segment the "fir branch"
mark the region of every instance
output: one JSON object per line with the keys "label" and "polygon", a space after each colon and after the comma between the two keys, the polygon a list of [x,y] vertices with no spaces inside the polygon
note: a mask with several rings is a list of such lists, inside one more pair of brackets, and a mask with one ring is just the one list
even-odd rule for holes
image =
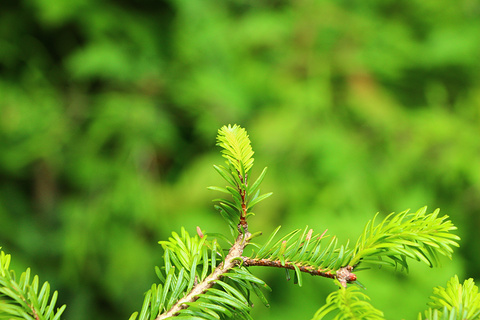
{"label": "fir branch", "polygon": [[[438,255],[442,254],[451,257],[454,246],[458,246],[459,237],[450,232],[456,229],[446,216],[438,218],[438,210],[426,215],[426,207],[413,213],[390,214],[377,225],[374,219],[369,222],[353,248],[348,243],[339,246],[337,238],[326,235],[327,230],[318,235],[307,227],[293,231],[274,241],[280,227],[275,230],[262,247],[250,242],[253,237],[248,230],[247,217],[252,214],[250,210],[255,204],[271,195],[271,193],[260,195],[259,187],[266,173],[266,167],[253,184],[249,184],[249,171],[253,164],[252,151],[246,130],[236,125],[220,128],[217,140],[228,166],[214,166],[215,170],[229,183],[226,187],[210,187],[210,189],[231,195],[231,199],[215,199],[219,202],[215,207],[227,221],[232,231],[231,247],[226,256],[215,238],[212,242],[206,239],[209,235],[197,230],[198,236],[191,238],[182,227],[181,235],[174,233],[170,240],[160,242],[164,248],[164,267],[155,269],[163,284],[153,285],[146,295],[139,320],[175,318],[182,319],[252,319],[249,314],[252,304],[250,298],[252,292],[256,293],[263,303],[269,305],[259,287],[267,287],[264,281],[253,276],[247,268],[255,266],[281,268],[295,271],[296,279],[301,287],[303,273],[334,279],[341,289],[329,295],[326,305],[316,312],[315,320],[336,312],[335,319],[383,319],[383,314],[370,304],[366,295],[353,286],[347,287],[347,283],[355,281],[357,277],[352,271],[360,264],[366,262],[381,264],[398,265],[408,268],[407,257],[422,261],[432,266],[438,265]],[[243,252],[248,243],[259,247],[258,252],[249,257],[243,256]],[[134,313],[130,320],[135,320],[138,314]],[[439,311],[434,309],[433,314],[440,315]],[[476,298],[467,302],[474,304]],[[449,311],[444,304],[443,309]]]}
{"label": "fir branch", "polygon": [[171,309],[164,313],[159,315],[156,320],[166,319],[175,315],[183,309],[187,308],[189,303],[195,302],[200,296],[208,290],[230,270],[239,264],[239,259],[242,255],[243,251],[251,234],[247,232],[244,234],[240,234],[224,260],[213,272],[200,283],[195,286],[186,296],[175,303],[175,304]]}
{"label": "fir branch", "polygon": [[[398,214],[393,213],[388,216],[379,224],[375,226],[376,215],[372,220],[368,222],[361,237],[358,240],[353,251],[353,258],[350,262],[351,265],[356,266],[361,262],[398,265],[408,269],[406,259],[411,258],[423,262],[432,267],[438,265],[438,255],[441,254],[451,258],[453,251],[452,246],[458,247],[458,243],[459,237],[450,232],[457,229],[448,219],[447,221],[448,216],[438,217],[439,209],[430,214],[426,214],[426,206],[413,213],[409,213],[408,210]],[[388,258],[392,261],[384,261],[383,258]]]}
{"label": "fir branch", "polygon": [[47,281],[40,287],[39,277],[36,274],[31,280],[31,272],[30,268],[21,274],[20,278],[17,282],[14,272],[9,269],[9,265],[12,257],[0,250],[0,318],[14,319],[16,318],[42,320],[58,320],[67,306],[64,305],[56,310],[54,310],[58,295],[56,290],[50,299],[50,287]]}
{"label": "fir branch", "polygon": [[[268,266],[295,270],[299,284],[301,284],[301,273],[307,273],[328,278],[337,278],[344,287],[349,282],[356,281],[356,275],[351,272],[362,262],[368,262],[380,264],[401,265],[408,269],[407,258],[411,258],[425,262],[431,266],[438,265],[438,254],[443,254],[450,257],[453,250],[450,246],[458,246],[457,241],[459,237],[449,232],[456,229],[446,216],[439,218],[437,210],[430,214],[426,214],[426,208],[422,208],[415,213],[411,214],[406,211],[399,214],[391,214],[375,227],[375,218],[367,224],[354,249],[350,249],[348,244],[338,246],[337,238],[333,237],[327,245],[322,244],[327,237],[325,233],[313,235],[313,230],[306,227],[302,230],[298,229],[291,232],[281,238],[272,245],[273,240],[279,229],[278,227],[254,257],[244,258],[244,266]],[[388,257],[392,262],[382,260]]]}
{"label": "fir branch", "polygon": [[[433,291],[433,295],[430,297],[432,301],[429,303],[430,309],[425,312],[426,319],[432,319],[432,314],[438,314],[435,316],[440,319],[447,318],[447,317],[459,319],[480,319],[480,293],[472,278],[464,281],[463,285],[460,284],[457,274],[448,281],[446,288],[440,287],[435,287]],[[421,315],[418,316],[421,320]]]}
{"label": "fir branch", "polygon": [[260,191],[259,187],[265,176],[267,167],[265,168],[253,184],[249,186],[249,172],[254,163],[253,152],[250,141],[245,129],[237,125],[232,126],[228,125],[219,129],[217,137],[217,145],[222,147],[222,151],[223,157],[227,159],[227,167],[214,165],[215,170],[230,184],[225,187],[210,186],[209,189],[232,195],[231,196],[233,201],[224,199],[214,199],[220,204],[215,207],[233,230],[237,227],[238,233],[248,230],[247,217],[253,214],[251,211],[252,207],[272,195],[272,193],[260,195]]}
{"label": "fir branch", "polygon": [[[198,236],[190,237],[183,227],[180,234],[173,232],[168,241],[159,241],[164,249],[164,266],[155,268],[161,284],[153,284],[146,294],[141,311],[132,315],[129,320],[165,319],[173,317],[184,320],[203,319],[252,319],[249,313],[253,305],[249,297],[253,291],[267,307],[269,303],[259,288],[268,288],[265,282],[251,274],[247,268],[255,266],[280,268],[294,270],[298,284],[302,286],[302,273],[333,279],[341,288],[330,294],[325,305],[317,311],[313,320],[320,320],[335,312],[334,319],[383,320],[383,314],[369,303],[369,297],[355,287],[346,285],[357,278],[353,271],[360,263],[367,262],[381,264],[399,265],[408,269],[407,258],[412,258],[426,263],[430,266],[438,266],[438,254],[451,258],[454,246],[458,246],[459,237],[450,232],[457,228],[448,220],[448,216],[438,217],[439,209],[426,215],[426,206],[414,213],[391,214],[375,226],[376,215],[368,224],[352,250],[348,243],[339,246],[337,238],[333,236],[327,243],[326,229],[320,236],[307,227],[293,231],[273,242],[280,227],[275,230],[255,256],[249,257],[243,256],[244,249],[257,234],[253,235],[248,231],[247,216],[252,215],[251,208],[259,202],[269,197],[271,193],[260,195],[259,187],[266,173],[266,167],[253,184],[249,186],[249,172],[254,164],[253,153],[246,130],[236,125],[227,125],[219,130],[217,141],[227,162],[227,167],[213,166],[229,185],[225,187],[210,187],[210,189],[231,195],[231,200],[219,199],[215,207],[227,221],[233,232],[231,247],[226,256],[216,239],[227,239],[223,235],[205,234],[197,227]],[[65,309],[65,305],[53,312],[58,295],[54,292],[49,302],[50,287],[46,281],[40,289],[38,276],[31,277],[30,269],[26,270],[17,282],[13,272],[9,270],[10,256],[0,251],[0,319],[58,320]],[[467,280],[461,285],[456,276],[449,281],[446,288],[435,287],[430,309],[425,312],[428,320],[480,319],[480,294],[472,279]],[[211,242],[206,238],[210,236],[215,237]]]}
{"label": "fir branch", "polygon": [[341,286],[339,290],[330,294],[327,298],[324,306],[318,310],[312,320],[321,320],[331,313],[337,313],[334,319],[363,320],[384,320],[383,313],[372,306],[369,302],[370,298],[356,287],[354,285],[347,288]]}

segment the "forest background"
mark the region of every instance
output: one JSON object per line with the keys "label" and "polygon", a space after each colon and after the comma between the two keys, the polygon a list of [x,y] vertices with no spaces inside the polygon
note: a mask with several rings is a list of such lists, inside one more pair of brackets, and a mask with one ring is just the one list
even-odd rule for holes
{"label": "forest background", "polygon": [[[222,184],[212,165],[224,162],[214,144],[217,131],[223,124],[236,123],[247,129],[255,151],[256,176],[264,166],[270,167],[261,190],[275,194],[257,207],[250,228],[268,234],[281,223],[285,232],[308,225],[318,232],[328,229],[343,241],[357,238],[366,222],[379,210],[380,215],[428,206],[431,212],[438,207],[458,226],[462,242],[452,261],[445,260],[440,270],[413,263],[409,275],[386,268],[357,273],[376,307],[384,311],[388,319],[414,319],[425,306],[434,286],[444,285],[451,276],[480,279],[480,17],[480,2],[473,0],[347,1],[215,0],[69,1],[24,0],[0,2],[0,246],[13,256],[13,267],[20,272],[29,266],[60,293],[60,303],[67,303],[65,319],[126,319],[142,306],[143,294],[155,280],[154,266],[161,263],[162,250],[157,243],[184,226],[192,235],[197,225],[208,232],[224,232],[227,228],[210,201],[219,196],[205,187]],[[309,277],[301,288],[286,280],[284,271],[252,269],[272,287],[270,310],[257,303],[253,316],[258,319],[310,319],[335,285],[329,280]]]}

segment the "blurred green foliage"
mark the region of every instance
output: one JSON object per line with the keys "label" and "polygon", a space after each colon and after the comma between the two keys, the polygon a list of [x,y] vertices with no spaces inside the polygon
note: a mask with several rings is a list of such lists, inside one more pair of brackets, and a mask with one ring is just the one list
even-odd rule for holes
{"label": "blurred green foliage", "polygon": [[[327,228],[343,240],[357,237],[366,221],[378,210],[383,214],[421,206],[440,207],[458,227],[463,241],[452,262],[445,261],[443,269],[412,268],[409,277],[384,269],[360,279],[368,289],[374,306],[384,311],[387,318],[414,318],[425,306],[432,287],[446,282],[452,274],[479,279],[480,251],[480,2],[473,0],[347,1],[215,0],[67,1],[23,0],[0,3],[0,245],[15,257],[13,268],[31,267],[60,292],[60,304],[67,303],[67,319],[104,319],[125,318],[140,307],[144,293],[155,279],[153,267],[162,257],[158,242],[183,226],[193,234],[196,224],[210,232],[228,229],[212,207],[213,194],[205,188],[220,183],[212,165],[223,161],[214,145],[218,127],[235,122],[248,129],[255,153],[254,172],[269,166],[262,191],[275,194],[259,206],[250,224],[252,231],[263,230],[267,235],[279,224],[292,229],[309,225],[317,230]],[[308,279],[301,288],[286,282],[283,271],[257,270],[273,288],[270,310],[258,305],[254,310],[257,319],[309,319],[324,301],[333,284],[323,279]]]}

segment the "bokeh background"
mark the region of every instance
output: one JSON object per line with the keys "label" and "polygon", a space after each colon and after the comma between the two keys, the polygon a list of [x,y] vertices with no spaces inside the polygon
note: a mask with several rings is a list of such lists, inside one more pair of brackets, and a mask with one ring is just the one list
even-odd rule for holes
{"label": "bokeh background", "polygon": [[[255,153],[254,175],[270,167],[262,189],[275,194],[258,206],[249,227],[267,234],[280,224],[285,232],[308,225],[320,232],[327,229],[344,241],[357,238],[367,220],[378,211],[380,215],[428,206],[431,212],[438,207],[454,221],[463,240],[452,261],[445,259],[441,269],[432,269],[412,261],[409,275],[384,268],[358,273],[375,306],[383,310],[388,319],[413,319],[423,310],[434,285],[445,285],[450,276],[480,278],[480,2],[473,0],[348,1],[344,0],[241,0],[221,1],[211,0],[67,1],[25,0],[0,2],[0,246],[13,256],[13,267],[19,272],[28,266],[60,292],[60,302],[67,304],[65,319],[126,319],[142,306],[143,294],[155,280],[154,266],[160,264],[162,253],[158,242],[183,226],[193,234],[197,225],[208,232],[227,232],[227,227],[212,207],[212,199],[219,196],[205,187],[223,183],[211,165],[224,163],[214,142],[217,131],[222,125],[238,123],[248,130]],[[254,311],[255,319],[310,319],[334,287],[330,280],[306,277],[302,289],[286,280],[283,270],[252,269],[272,286],[270,310],[258,303]]]}

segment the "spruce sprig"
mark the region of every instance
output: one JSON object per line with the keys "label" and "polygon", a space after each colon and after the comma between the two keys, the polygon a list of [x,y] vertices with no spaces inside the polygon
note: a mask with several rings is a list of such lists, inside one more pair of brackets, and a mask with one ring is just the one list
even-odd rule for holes
{"label": "spruce sprig", "polygon": [[217,145],[222,148],[221,152],[226,159],[227,167],[214,165],[215,170],[223,177],[228,184],[226,187],[211,186],[209,189],[231,195],[231,199],[215,199],[214,201],[219,203],[215,207],[226,221],[230,227],[233,237],[235,237],[235,229],[247,231],[247,218],[255,214],[251,211],[254,206],[272,195],[272,193],[260,194],[260,186],[266,174],[267,168],[264,168],[259,177],[250,186],[250,171],[254,162],[253,153],[250,140],[245,129],[237,125],[228,125],[219,129],[217,137]]}
{"label": "spruce sprig", "polygon": [[64,305],[59,308],[54,309],[57,302],[58,294],[55,290],[50,299],[50,286],[47,281],[41,285],[37,274],[32,278],[32,274],[29,267],[21,275],[18,281],[14,272],[9,268],[11,260],[11,256],[0,250],[0,319],[16,319],[39,320],[58,320],[67,306]]}
{"label": "spruce sprig", "polygon": [[[260,186],[266,174],[266,167],[251,185],[250,174],[254,160],[250,140],[244,128],[228,125],[219,130],[217,140],[228,166],[214,166],[215,170],[226,180],[227,186],[209,188],[229,195],[228,199],[216,199],[215,207],[228,223],[233,237],[229,238],[222,234],[203,233],[197,226],[197,235],[191,237],[183,227],[180,233],[173,232],[168,240],[159,242],[164,251],[162,264],[155,268],[159,280],[146,293],[141,311],[133,314],[129,320],[158,320],[171,318],[187,320],[208,319],[252,319],[250,314],[253,304],[251,298],[254,293],[268,307],[268,302],[262,290],[270,289],[264,281],[250,272],[250,267],[256,266],[281,268],[294,271],[296,284],[302,285],[302,273],[333,279],[340,288],[328,296],[326,304],[317,311],[313,320],[320,320],[327,316],[332,316],[336,319],[383,319],[383,314],[370,304],[368,296],[350,283],[358,283],[355,272],[360,271],[359,265],[375,264],[397,266],[408,269],[408,259],[420,260],[432,267],[439,265],[439,254],[451,258],[454,247],[458,246],[459,237],[452,233],[456,228],[447,216],[439,217],[439,209],[427,214],[426,206],[413,213],[405,211],[398,214],[392,213],[377,224],[378,214],[369,222],[353,247],[349,243],[339,244],[337,238],[326,234],[327,230],[317,234],[308,227],[291,231],[277,240],[278,228],[261,244],[253,244],[252,239],[262,233],[250,234],[247,219],[252,213],[251,209],[259,202],[269,197],[271,193],[260,195]],[[9,270],[10,256],[0,251],[0,319],[58,320],[65,309],[65,305],[54,311],[57,298],[55,291],[51,298],[48,282],[40,286],[38,276],[31,277],[30,269],[26,270],[17,281],[13,272]],[[435,288],[430,307],[425,313],[428,320],[480,319],[480,295],[471,278],[461,285],[455,275],[445,289],[441,287]],[[257,247],[257,252],[250,255],[243,254],[249,245]],[[228,248],[224,248],[223,242],[228,243]]]}
{"label": "spruce sprig", "polygon": [[446,216],[439,218],[437,210],[430,214],[426,214],[426,206],[411,215],[407,211],[389,215],[376,226],[375,222],[377,216],[366,224],[364,231],[357,241],[355,246],[351,248],[348,242],[340,245],[337,238],[328,235],[326,230],[321,234],[314,234],[312,229],[306,228],[295,230],[274,241],[280,227],[277,228],[258,251],[249,258],[243,258],[246,266],[266,266],[295,270],[295,282],[302,285],[302,273],[337,279],[344,287],[349,282],[355,282],[358,276],[352,272],[364,264],[377,264],[395,266],[400,265],[408,271],[408,259],[421,261],[432,267],[438,265],[438,255],[443,254],[450,258],[453,251],[452,246],[458,246],[457,240],[460,238],[450,232],[456,229]]}
{"label": "spruce sprig", "polygon": [[451,232],[457,229],[448,218],[448,216],[439,217],[439,208],[429,214],[426,213],[427,208],[423,207],[414,213],[409,213],[408,210],[398,214],[393,213],[388,216],[379,224],[375,226],[375,221],[378,216],[378,214],[370,221],[367,224],[362,235],[357,242],[354,249],[353,258],[350,262],[352,265],[356,265],[363,261],[375,264],[386,264],[395,266],[399,265],[408,270],[407,258],[421,261],[432,267],[439,265],[438,256],[440,254],[451,258],[453,251],[452,247],[459,247],[458,243],[459,237]]}
{"label": "spruce sprig", "polygon": [[249,137],[245,129],[237,125],[224,126],[218,131],[217,140],[217,145],[222,147],[222,154],[227,160],[227,164],[232,164],[239,174],[244,175],[249,172],[253,165],[254,160],[253,155],[254,154]]}
{"label": "spruce sprig", "polygon": [[347,288],[340,286],[339,290],[332,293],[327,297],[325,305],[316,312],[312,320],[321,320],[328,316],[330,318],[335,315],[334,319],[339,320],[384,320],[383,314],[384,313],[377,309],[369,302],[370,298],[366,294],[362,292],[356,286],[351,286]]}
{"label": "spruce sprig", "polygon": [[[424,312],[426,319],[480,319],[480,293],[472,278],[465,280],[462,285],[460,283],[457,274],[448,281],[446,288],[439,286],[434,288],[433,295],[429,298],[432,300],[429,304],[430,308]],[[419,319],[421,320],[421,314],[419,314]]]}
{"label": "spruce sprig", "polygon": [[250,312],[252,306],[251,293],[257,294],[261,301],[268,304],[260,288],[270,289],[265,282],[251,274],[245,267],[238,266],[238,258],[242,253],[246,242],[244,235],[240,235],[226,255],[215,237],[208,241],[209,235],[201,233],[192,237],[182,228],[180,235],[174,232],[169,240],[160,242],[164,250],[164,266],[155,268],[161,284],[154,284],[147,293],[140,313],[134,313],[130,318],[131,320],[162,319],[173,317],[181,319],[221,319],[225,318],[244,319],[251,319]]}

